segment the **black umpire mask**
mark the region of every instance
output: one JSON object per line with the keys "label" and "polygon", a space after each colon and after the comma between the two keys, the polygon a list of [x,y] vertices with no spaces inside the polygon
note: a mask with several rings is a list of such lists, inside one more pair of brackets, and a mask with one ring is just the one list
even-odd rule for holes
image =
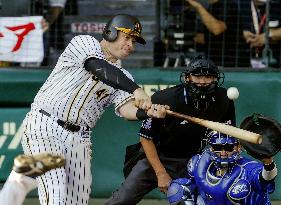
{"label": "black umpire mask", "polygon": [[[181,80],[184,79],[184,82],[187,87],[188,93],[193,102],[195,107],[199,110],[201,111],[205,111],[208,107],[213,99],[216,90],[223,82],[223,80],[220,84],[219,81],[224,79],[224,76],[221,76],[221,73],[218,68],[211,60],[206,58],[205,56],[199,55],[192,59],[188,65],[186,71],[184,71],[181,75]],[[190,80],[190,75],[198,77],[203,76],[212,76],[214,77],[214,81],[204,85],[197,83],[194,82]]]}
{"label": "black umpire mask", "polygon": [[205,111],[208,107],[210,103],[211,102],[217,87],[218,87],[218,85],[217,81],[215,81],[207,85],[203,86],[198,85],[198,84],[191,81],[188,81],[186,84],[188,89],[188,93],[194,103],[194,105],[198,110]]}

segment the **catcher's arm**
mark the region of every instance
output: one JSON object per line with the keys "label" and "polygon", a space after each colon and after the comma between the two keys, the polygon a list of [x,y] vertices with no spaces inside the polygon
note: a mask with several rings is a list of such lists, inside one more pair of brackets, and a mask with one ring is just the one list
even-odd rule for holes
{"label": "catcher's arm", "polygon": [[261,173],[259,179],[263,182],[267,183],[273,180],[277,175],[277,170],[275,162],[273,161],[273,157],[280,151],[281,147],[281,126],[279,122],[274,119],[270,117],[255,113],[250,116],[246,117],[242,122],[240,126],[243,129],[255,132],[261,134],[263,139],[261,144],[253,144],[245,141],[241,141],[241,143],[249,155],[261,161],[264,165]]}
{"label": "catcher's arm", "polygon": [[263,181],[269,181],[274,180],[277,175],[277,168],[275,162],[273,161],[273,157],[268,157],[270,158],[261,159],[261,161],[262,161],[264,165],[263,170],[262,170],[260,179]]}

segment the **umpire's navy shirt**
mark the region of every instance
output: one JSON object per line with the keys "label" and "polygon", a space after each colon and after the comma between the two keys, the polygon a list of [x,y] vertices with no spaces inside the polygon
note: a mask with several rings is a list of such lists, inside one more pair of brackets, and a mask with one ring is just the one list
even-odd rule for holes
{"label": "umpire's navy shirt", "polygon": [[[205,136],[207,128],[193,123],[186,120],[167,115],[166,118],[162,119],[150,118],[143,121],[141,128],[139,132],[139,136],[151,140],[153,140],[156,145],[158,153],[165,157],[178,158],[189,158],[196,154],[200,149],[201,145],[201,141]],[[177,112],[188,115],[214,121],[223,122],[234,125],[236,124],[235,117],[235,110],[233,101],[228,99],[226,93],[226,89],[222,88],[218,88],[209,106],[206,111],[198,111],[193,102],[188,95],[187,88],[184,84],[182,84],[154,93],[151,98],[153,104],[169,105],[171,110]]]}

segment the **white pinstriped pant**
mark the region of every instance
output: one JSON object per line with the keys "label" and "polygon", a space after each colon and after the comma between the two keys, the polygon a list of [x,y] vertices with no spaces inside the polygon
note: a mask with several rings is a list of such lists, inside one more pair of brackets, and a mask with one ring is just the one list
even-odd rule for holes
{"label": "white pinstriped pant", "polygon": [[32,110],[27,115],[23,123],[24,128],[23,132],[22,143],[23,149],[25,153],[30,155],[45,152],[47,152],[64,156],[66,160],[66,164],[64,168],[52,170],[37,178],[39,194],[39,198],[41,205],[87,205],[89,201],[89,196],[91,192],[92,175],[91,172],[91,148],[90,133],[85,131],[71,132],[58,125],[56,121],[52,118],[42,114],[37,110]]}

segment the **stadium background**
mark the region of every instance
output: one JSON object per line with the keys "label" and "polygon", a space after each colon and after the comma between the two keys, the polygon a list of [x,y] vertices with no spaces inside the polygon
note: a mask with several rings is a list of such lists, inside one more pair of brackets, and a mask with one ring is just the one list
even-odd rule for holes
{"label": "stadium background", "polygon": [[[137,46],[136,53],[123,62],[124,67],[132,73],[138,83],[150,94],[160,89],[179,83],[179,75],[182,70],[183,56],[187,59],[196,53],[195,48],[185,49],[177,44],[175,39],[169,39],[169,32],[178,32],[183,29],[182,24],[187,20],[175,13],[171,13],[171,1],[166,0],[69,0],[62,16],[62,27],[57,25],[55,35],[61,35],[58,29],[63,29],[64,33],[61,37],[66,45],[72,37],[78,34],[91,34],[100,40],[102,29],[108,18],[115,14],[126,13],[137,15],[143,24],[144,35],[148,42],[146,46]],[[34,96],[50,72],[62,50],[60,42],[54,42],[50,54],[49,65],[41,67],[5,67],[0,69],[0,179],[3,184],[12,166],[13,157],[22,152],[19,142],[21,122],[29,108]],[[93,200],[92,204],[102,204],[102,198],[106,198],[123,181],[122,170],[123,159],[126,145],[139,141],[136,135],[140,122],[127,122],[115,116],[111,107],[98,123],[97,128],[92,134],[93,146],[93,187],[91,196],[101,200]],[[256,70],[249,68],[220,68],[226,73],[225,87],[236,86],[240,91],[240,97],[236,102],[237,120],[239,124],[243,118],[254,112],[265,114],[281,121],[281,74],[280,69],[267,68]],[[30,0],[1,0],[0,16],[18,16],[31,15],[30,8]],[[277,190],[271,197],[275,200],[281,200],[281,178],[279,173],[277,180]],[[163,199],[163,195],[159,191],[154,191],[145,198]],[[165,201],[152,201],[146,200],[140,204],[165,204]],[[276,158],[277,164],[281,168],[281,157],[279,153]],[[173,26],[169,27],[170,23],[181,25],[176,31]],[[182,1],[175,0],[174,8],[182,4]],[[172,63],[165,67],[164,60],[168,58]],[[190,39],[182,39],[186,45],[190,45]],[[28,195],[32,198],[37,196],[36,191]],[[34,204],[28,199],[25,204]],[[275,204],[281,204],[281,202],[276,201]],[[174,47],[170,47],[170,42]],[[37,198],[34,203],[38,203]]]}

